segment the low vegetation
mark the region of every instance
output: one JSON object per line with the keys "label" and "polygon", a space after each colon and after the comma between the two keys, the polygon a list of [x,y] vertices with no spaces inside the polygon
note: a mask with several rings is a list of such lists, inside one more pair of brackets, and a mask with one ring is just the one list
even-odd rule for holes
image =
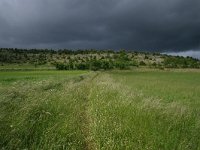
{"label": "low vegetation", "polygon": [[200,126],[199,121],[200,105],[199,101],[200,93],[200,74],[199,70],[191,71],[172,70],[172,71],[137,69],[133,71],[111,71],[107,72],[69,71],[36,71],[0,72],[0,147],[2,149],[103,149],[153,149],[163,149],[167,150],[171,149],[186,150],[191,149],[196,150],[200,149]]}
{"label": "low vegetation", "polygon": [[0,51],[0,70],[11,70],[15,69],[28,70],[36,70],[34,69],[40,70],[44,69],[48,70],[52,69],[65,70],[104,70],[119,69],[123,70],[131,69],[136,67],[157,68],[161,69],[170,68],[200,68],[200,60],[189,57],[184,58],[179,56],[170,56],[157,53],[139,52],[120,50],[121,51],[103,50],[78,50],[74,51],[70,50],[51,50],[43,49],[45,50],[33,49],[28,50],[24,49],[10,49],[2,48]]}

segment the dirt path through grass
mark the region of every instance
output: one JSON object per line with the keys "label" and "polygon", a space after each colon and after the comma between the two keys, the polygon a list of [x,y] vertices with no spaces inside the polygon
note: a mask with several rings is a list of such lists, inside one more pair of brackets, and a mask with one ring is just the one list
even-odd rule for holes
{"label": "dirt path through grass", "polygon": [[80,110],[80,115],[81,129],[84,136],[84,142],[85,140],[84,149],[87,150],[92,150],[97,149],[95,145],[96,145],[92,136],[91,135],[91,129],[90,131],[91,126],[91,122],[92,118],[91,117],[88,113],[89,105],[90,98],[93,86],[94,86],[94,81],[97,77],[98,78],[99,73],[98,72],[83,81],[82,85],[83,86],[79,88],[82,90],[85,90],[81,92],[81,91],[78,93],[83,94],[83,93],[85,94],[81,96],[82,105],[83,105],[81,112]]}

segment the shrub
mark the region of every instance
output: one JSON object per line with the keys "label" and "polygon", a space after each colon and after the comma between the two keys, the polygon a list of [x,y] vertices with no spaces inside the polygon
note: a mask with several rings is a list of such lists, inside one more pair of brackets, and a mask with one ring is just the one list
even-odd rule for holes
{"label": "shrub", "polygon": [[146,66],[146,63],[144,61],[140,61],[139,65],[144,66]]}

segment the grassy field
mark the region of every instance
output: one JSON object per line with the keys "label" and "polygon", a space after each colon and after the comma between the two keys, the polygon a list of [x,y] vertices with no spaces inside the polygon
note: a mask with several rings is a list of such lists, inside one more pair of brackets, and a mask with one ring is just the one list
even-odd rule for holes
{"label": "grassy field", "polygon": [[0,72],[0,149],[92,149],[153,149],[151,150],[160,149],[169,150],[173,149],[188,150],[200,149],[200,85],[200,72],[195,70],[185,71],[167,71],[145,70],[137,70],[133,71],[121,71],[99,72],[75,71],[29,71],[7,72]]}
{"label": "grassy field", "polygon": [[41,65],[37,65],[25,63],[21,64],[4,64],[2,65],[1,63],[0,67],[0,71],[13,71],[13,70],[17,71],[21,71],[26,70],[28,71],[39,70],[37,71],[42,70],[54,70],[56,69],[55,66],[49,64]]}

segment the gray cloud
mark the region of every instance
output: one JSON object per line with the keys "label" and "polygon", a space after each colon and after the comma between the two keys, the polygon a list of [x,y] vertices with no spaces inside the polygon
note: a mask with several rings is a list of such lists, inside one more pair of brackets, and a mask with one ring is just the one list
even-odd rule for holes
{"label": "gray cloud", "polygon": [[189,50],[189,51],[174,52],[166,52],[162,54],[166,54],[174,56],[180,56],[187,57],[188,56],[199,59],[200,61],[200,51]]}
{"label": "gray cloud", "polygon": [[200,0],[167,0],[169,1],[161,0],[95,0],[41,0],[0,0],[0,47],[13,47],[36,48],[97,48],[101,49],[106,48],[115,49],[119,49],[123,48],[128,49],[140,50],[159,51],[172,49],[176,51],[182,51],[190,49],[198,50],[200,47],[200,12]]}

